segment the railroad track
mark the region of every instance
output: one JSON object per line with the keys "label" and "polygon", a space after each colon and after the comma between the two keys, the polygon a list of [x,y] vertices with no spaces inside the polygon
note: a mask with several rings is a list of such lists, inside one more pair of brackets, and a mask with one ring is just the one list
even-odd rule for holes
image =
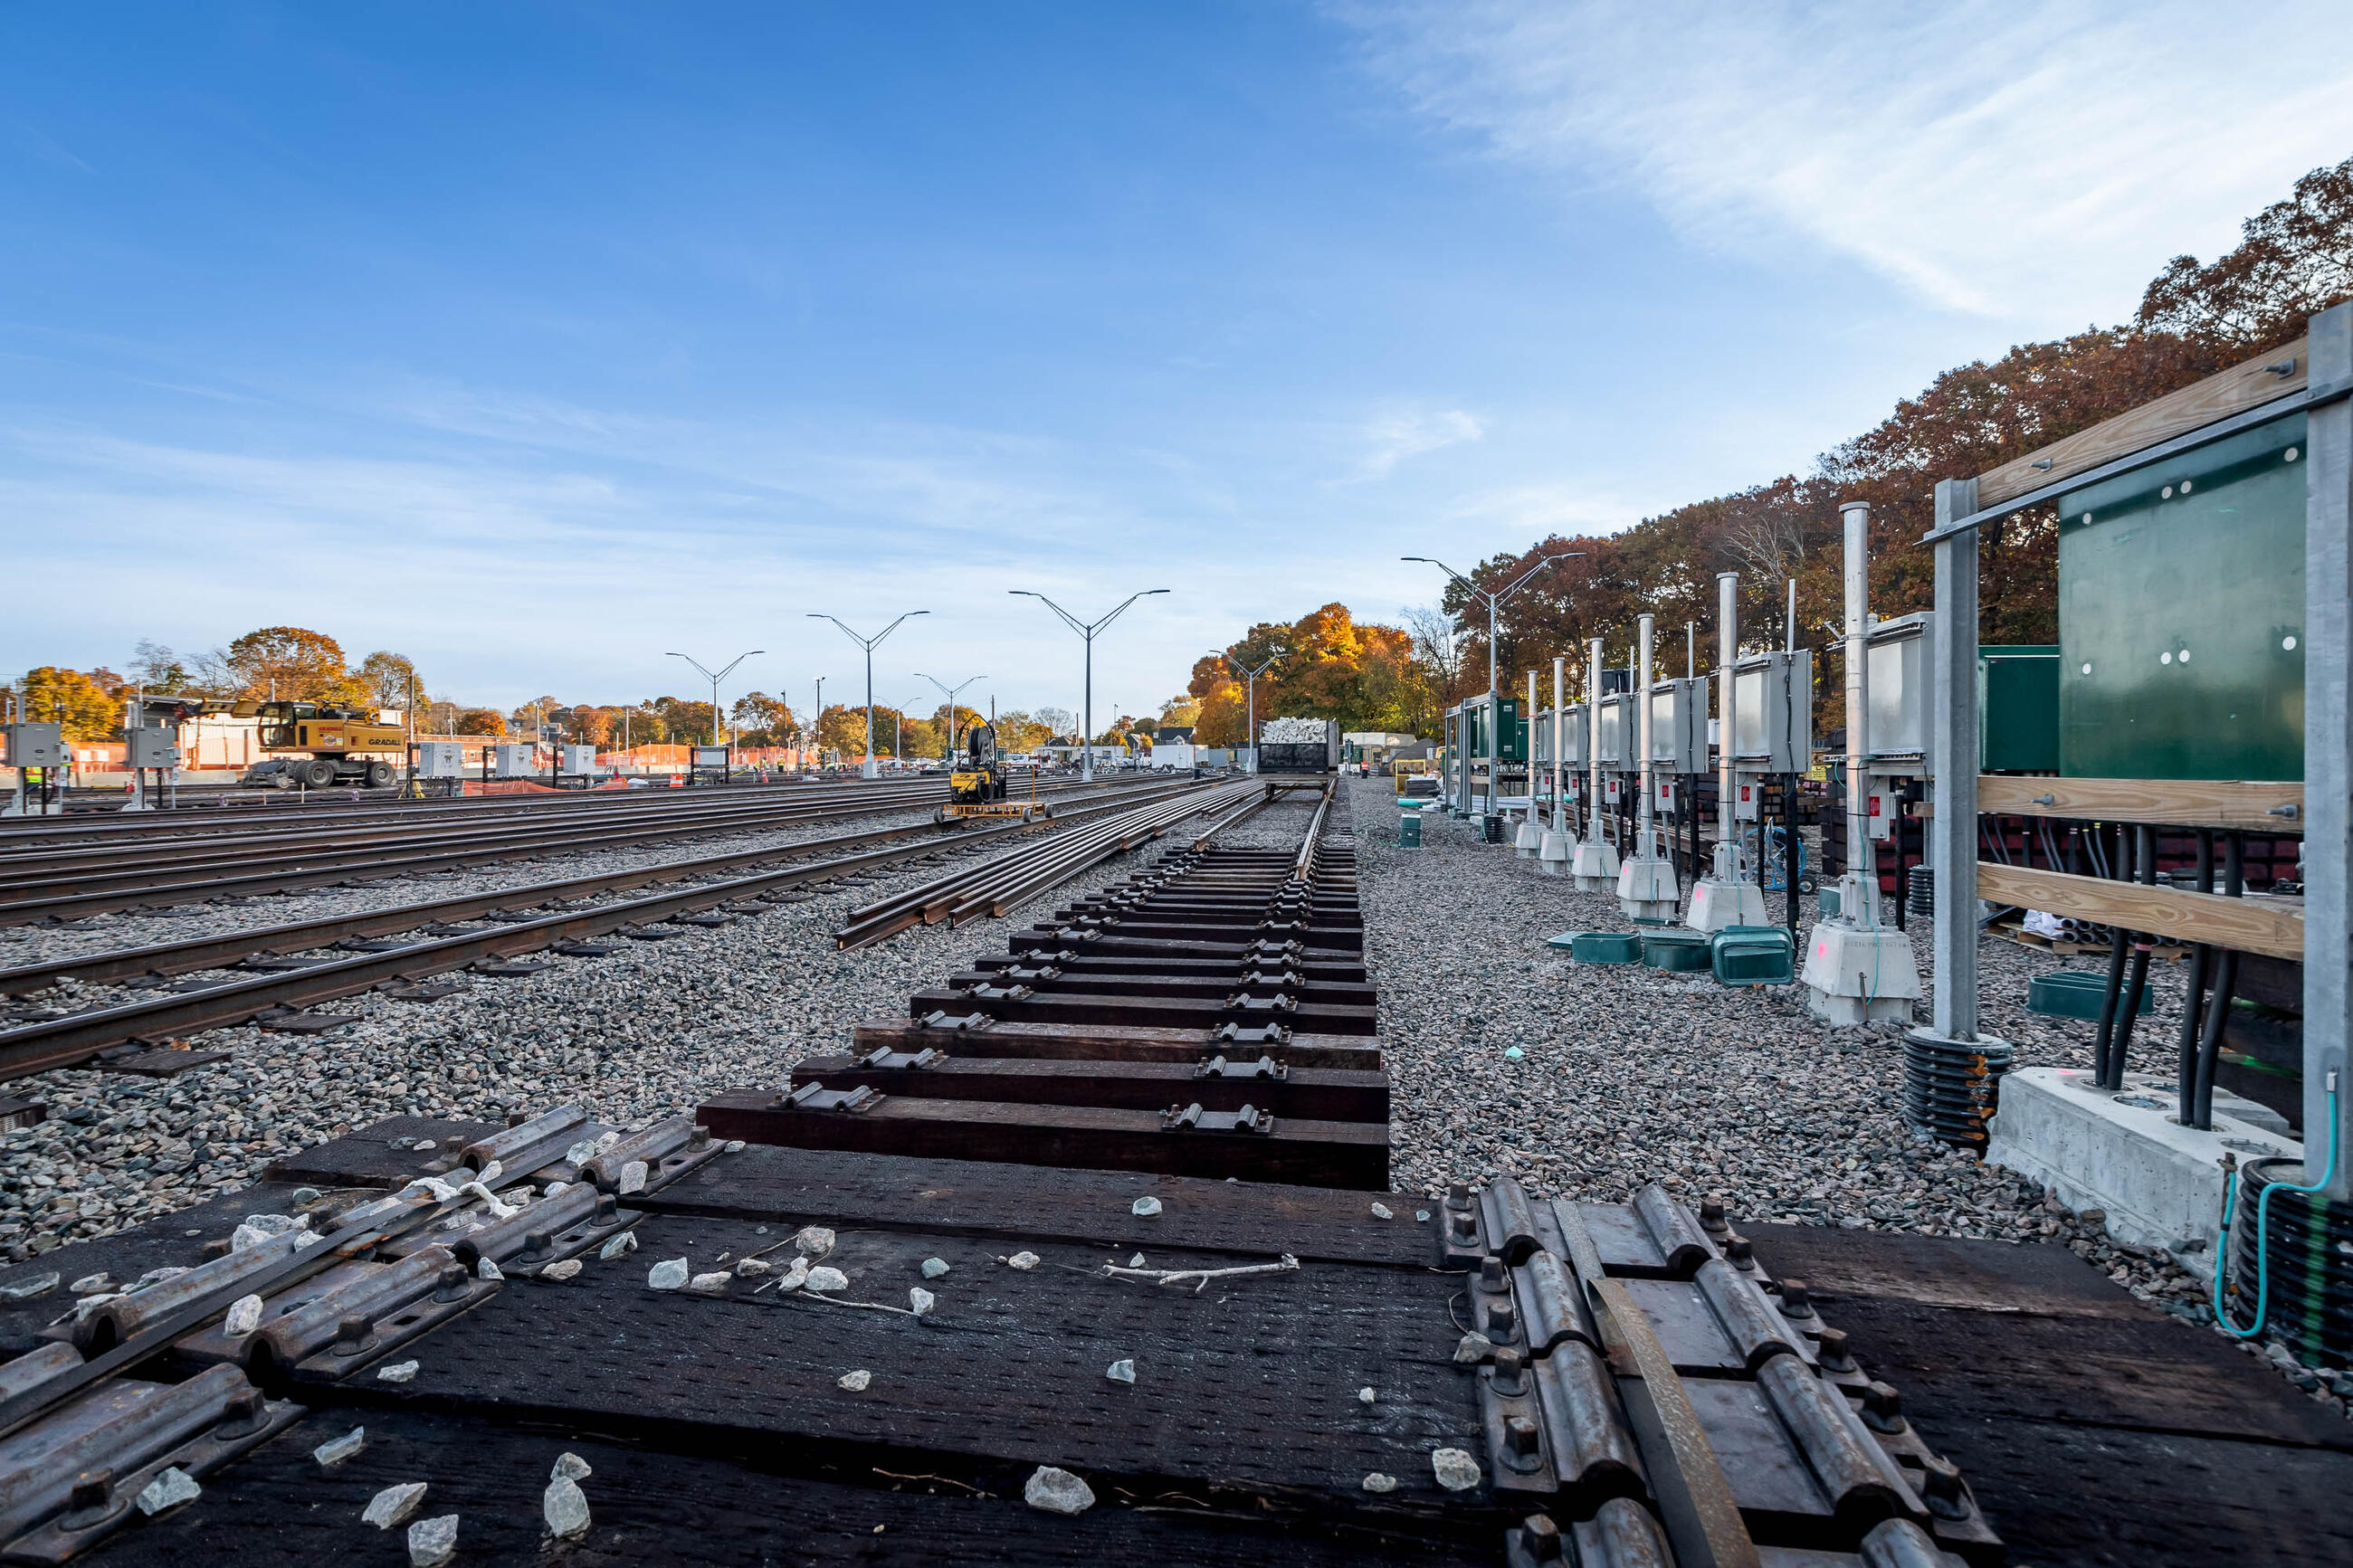
{"label": "railroad track", "polygon": [[[88,915],[335,884],[357,877],[379,879],[524,859],[586,849],[607,849],[784,827],[929,807],[945,800],[945,790],[929,788],[881,800],[863,795],[840,801],[783,800],[750,806],[707,806],[613,816],[600,811],[586,817],[423,832],[388,829],[290,842],[271,834],[230,845],[208,842],[142,854],[136,864],[125,864],[119,847],[0,858],[0,925],[74,919]],[[1041,797],[1053,803],[1066,797],[1057,791]]]}
{"label": "railroad track", "polygon": [[[702,924],[726,924],[767,907],[754,900],[836,878],[882,869],[955,847],[990,844],[1021,834],[1045,834],[1134,808],[1132,790],[1068,805],[1057,824],[1009,824],[962,831],[944,840],[935,825],[921,824],[806,844],[700,858],[221,938],[73,959],[8,972],[11,989],[30,989],[34,982],[185,973],[263,952],[290,956],[330,942],[364,941],[370,951],[166,996],[117,1005],[0,1030],[0,1080],[152,1048],[208,1029],[260,1021],[283,1028],[319,1029],[349,1020],[299,1014],[316,1004],[385,987],[397,997],[424,1000],[448,993],[419,984],[436,974],[513,959],[549,948],[580,957],[615,951],[592,940],[616,931],[652,938],[683,933],[662,923],[694,917]],[[367,939],[459,918],[456,909],[482,912],[585,897],[689,877],[703,878],[691,886],[414,942],[377,942]],[[727,874],[782,858],[901,837],[907,840],[745,875]],[[1172,795],[1197,795],[1217,787],[1190,782],[1157,786]],[[729,914],[705,914],[733,904]]]}

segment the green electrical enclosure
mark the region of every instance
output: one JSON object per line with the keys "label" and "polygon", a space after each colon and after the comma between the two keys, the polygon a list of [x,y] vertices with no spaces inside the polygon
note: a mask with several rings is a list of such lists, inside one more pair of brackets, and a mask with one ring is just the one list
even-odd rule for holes
{"label": "green electrical enclosure", "polygon": [[[1497,762],[1502,763],[1525,763],[1529,760],[1528,722],[1521,714],[1522,700],[1503,695],[1494,700],[1501,715]],[[1488,699],[1483,695],[1465,700],[1462,706],[1468,735],[1466,746],[1469,754],[1477,760],[1486,758],[1489,742]]]}
{"label": "green electrical enclosure", "polygon": [[2303,775],[2306,417],[2299,412],[2068,494],[2061,500],[2059,582],[2059,773],[2073,777],[2300,781]]}
{"label": "green electrical enclosure", "polygon": [[1978,692],[1981,772],[2056,773],[2060,767],[2060,647],[2047,645],[1980,647],[1978,660]]}

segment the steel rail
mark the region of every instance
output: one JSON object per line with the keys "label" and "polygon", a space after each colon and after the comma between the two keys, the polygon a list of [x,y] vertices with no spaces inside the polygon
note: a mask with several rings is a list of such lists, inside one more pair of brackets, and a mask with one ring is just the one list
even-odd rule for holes
{"label": "steel rail", "polygon": [[[935,853],[942,844],[937,839],[857,853],[579,910],[568,910],[482,932],[468,932],[293,971],[0,1030],[0,1081],[87,1062],[114,1047],[139,1041],[156,1041],[250,1021],[263,1014],[306,1005],[627,928],[658,923],[676,916],[856,871],[881,868]],[[1013,822],[962,831],[951,843],[958,848],[1005,836],[1053,831],[1057,824]],[[1083,804],[1060,821],[1130,809],[1125,798]]]}
{"label": "steel rail", "polygon": [[91,844],[154,837],[198,839],[248,832],[329,828],[372,831],[446,820],[475,820],[564,811],[614,810],[656,806],[677,808],[740,805],[775,798],[817,799],[943,787],[942,777],[917,775],[869,784],[852,781],[813,785],[731,785],[724,788],[569,791],[539,795],[447,797],[399,803],[405,809],[356,823],[348,808],[295,805],[119,815],[0,818],[0,853],[47,844]]}
{"label": "steel rail", "polygon": [[765,823],[664,823],[623,832],[579,833],[553,842],[512,837],[443,853],[410,854],[343,864],[283,866],[238,877],[219,875],[225,868],[185,880],[68,891],[0,903],[0,925],[75,918],[90,914],[345,882],[362,875],[376,880],[422,871],[456,868],[573,851],[613,848],[820,822],[922,807],[919,802],[840,807],[768,817]]}
{"label": "steel rail", "polygon": [[[956,925],[987,910],[1001,913],[1100,860],[1158,836],[1175,822],[1233,802],[1252,786],[1246,784],[1199,784],[1188,781],[1166,797],[1135,805],[1115,816],[1072,835],[1059,835],[1029,849],[1017,850],[851,912],[848,923],[834,933],[839,946],[848,949],[883,941],[919,923],[936,923],[944,918]],[[1039,883],[1021,893],[1020,884]]]}

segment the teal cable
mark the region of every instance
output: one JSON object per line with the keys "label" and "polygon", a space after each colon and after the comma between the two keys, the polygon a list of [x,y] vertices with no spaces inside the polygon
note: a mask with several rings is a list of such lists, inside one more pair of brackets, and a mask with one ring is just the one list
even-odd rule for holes
{"label": "teal cable", "polygon": [[2223,1297],[2223,1282],[2228,1256],[2229,1231],[2237,1182],[2227,1181],[2212,1294],[2213,1308],[2220,1327],[2240,1340],[2250,1340],[2262,1333],[2268,1314],[2268,1277],[2266,1264],[2268,1204],[2275,1194],[2284,1191],[2303,1195],[2319,1192],[2332,1181],[2338,1156],[2338,1069],[2331,1068],[2327,1073],[2325,1089],[2329,1131],[2327,1164],[2318,1180],[2306,1186],[2267,1183],[2258,1201],[2256,1262],[2258,1290],[2255,1319],[2252,1326],[2241,1330],[2231,1321]]}

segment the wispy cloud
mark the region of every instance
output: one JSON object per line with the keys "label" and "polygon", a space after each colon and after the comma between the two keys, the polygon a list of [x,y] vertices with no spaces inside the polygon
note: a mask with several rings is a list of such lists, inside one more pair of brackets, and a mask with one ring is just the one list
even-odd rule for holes
{"label": "wispy cloud", "polygon": [[1370,421],[1363,431],[1364,455],[1358,477],[1368,479],[1385,478],[1404,459],[1483,438],[1484,431],[1478,418],[1461,409],[1433,411],[1412,410],[1387,413]]}
{"label": "wispy cloud", "polygon": [[1424,114],[1570,186],[1630,190],[1700,243],[1770,258],[1787,258],[1796,242],[1855,260],[1933,304],[2050,331],[2122,317],[2161,261],[2193,246],[2203,255],[2233,242],[2237,219],[2283,195],[2296,175],[2353,152],[2353,66],[2341,52],[2294,45],[2342,33],[2342,4],[2284,0],[2221,5],[2190,0],[2111,7],[2072,0],[1897,6],[1864,0],[1738,6],[1689,0],[1629,5],[1536,0],[1341,0],[1335,12],[1361,29],[1366,62]]}

